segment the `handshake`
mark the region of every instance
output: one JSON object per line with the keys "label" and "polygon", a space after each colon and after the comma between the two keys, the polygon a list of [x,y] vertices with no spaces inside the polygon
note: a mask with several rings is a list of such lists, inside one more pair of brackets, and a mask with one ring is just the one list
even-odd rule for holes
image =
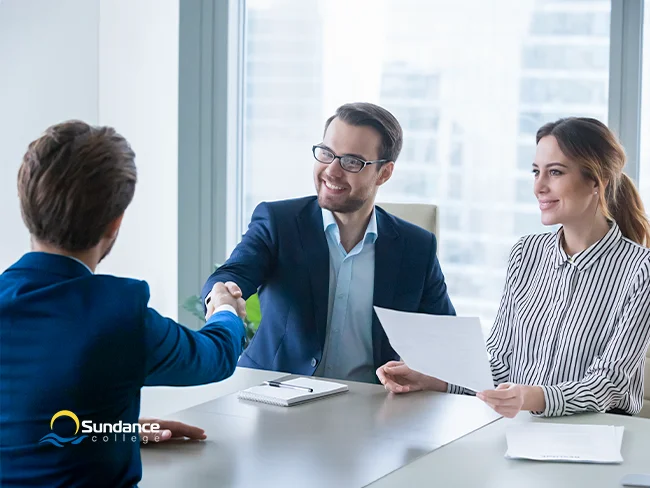
{"label": "handshake", "polygon": [[238,316],[243,320],[246,316],[246,308],[244,298],[243,300],[241,290],[235,282],[226,282],[225,284],[221,282],[216,282],[211,291],[206,298],[205,302],[206,308],[206,321],[214,314],[216,309],[223,305],[228,305],[232,306]]}

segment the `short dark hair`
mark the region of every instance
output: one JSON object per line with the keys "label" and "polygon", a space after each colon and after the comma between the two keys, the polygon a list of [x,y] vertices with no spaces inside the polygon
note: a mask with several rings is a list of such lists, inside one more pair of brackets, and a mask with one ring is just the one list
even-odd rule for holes
{"label": "short dark hair", "polygon": [[30,144],[24,157],[18,173],[18,192],[23,219],[30,233],[35,239],[67,251],[80,251],[90,249],[99,243],[110,223],[123,214],[133,198],[137,177],[134,153],[127,141],[111,127],[93,127],[81,121],[74,120],[52,126],[38,139]]}
{"label": "short dark hair", "polygon": [[401,152],[403,140],[403,131],[397,119],[387,110],[375,104],[362,102],[344,104],[339,107],[334,114],[325,123],[325,133],[333,119],[337,118],[351,125],[358,126],[366,126],[374,128],[379,134],[381,138],[381,145],[379,149],[379,159],[383,159],[395,162]]}

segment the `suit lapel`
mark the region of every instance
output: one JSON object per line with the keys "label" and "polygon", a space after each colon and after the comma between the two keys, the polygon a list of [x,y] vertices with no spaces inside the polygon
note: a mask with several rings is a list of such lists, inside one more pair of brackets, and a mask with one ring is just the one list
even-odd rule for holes
{"label": "suit lapel", "polygon": [[[403,239],[400,238],[392,218],[381,209],[376,208],[377,215],[378,235],[375,245],[375,264],[373,305],[385,308],[393,308],[399,270],[401,266],[404,244]],[[380,366],[389,358],[397,357],[390,345],[383,329],[376,314],[373,309],[372,335],[373,339],[373,355],[376,368]]]}
{"label": "suit lapel", "polygon": [[309,204],[298,214],[297,221],[305,258],[309,271],[309,276],[312,293],[314,320],[315,326],[321,346],[324,345],[326,330],[328,296],[329,290],[329,278],[330,260],[329,251],[323,226],[322,213],[316,198]]}
{"label": "suit lapel", "polygon": [[396,282],[400,267],[403,249],[403,240],[399,239],[399,235],[394,225],[389,216],[378,208],[377,213],[378,236],[375,245],[375,264],[374,287],[374,297],[373,301],[374,305],[388,308],[392,308],[396,287]]}

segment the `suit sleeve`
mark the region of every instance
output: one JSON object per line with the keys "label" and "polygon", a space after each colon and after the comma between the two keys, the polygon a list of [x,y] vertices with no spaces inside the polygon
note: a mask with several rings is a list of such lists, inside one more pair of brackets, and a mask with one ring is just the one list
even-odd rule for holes
{"label": "suit sleeve", "polygon": [[241,288],[244,300],[257,292],[258,287],[262,285],[270,273],[277,260],[277,242],[274,233],[271,208],[265,201],[257,206],[253,214],[248,230],[227,261],[210,276],[203,287],[201,295],[203,304],[205,304],[205,299],[216,282],[222,282],[233,281]]}
{"label": "suit sleeve", "polygon": [[456,313],[447,292],[447,287],[445,281],[437,256],[437,245],[435,236],[432,234],[430,263],[418,312],[439,315],[455,315]]}
{"label": "suit sleeve", "polygon": [[245,331],[242,320],[228,310],[214,313],[200,331],[194,331],[168,318],[163,317],[153,309],[146,308],[144,319],[145,375],[145,385],[187,386],[204,384],[222,380],[232,375],[243,349]]}

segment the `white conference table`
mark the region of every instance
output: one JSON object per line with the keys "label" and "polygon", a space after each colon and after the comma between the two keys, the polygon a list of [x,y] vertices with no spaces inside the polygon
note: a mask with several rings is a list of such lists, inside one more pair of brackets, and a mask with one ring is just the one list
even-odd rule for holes
{"label": "white conference table", "polygon": [[169,387],[165,386],[153,387],[144,387],[141,391],[141,400],[140,417],[165,418],[175,413],[236,392],[254,385],[286,375],[285,373],[237,367],[233,375],[225,380],[205,385],[188,387]]}
{"label": "white conference table", "polygon": [[[650,419],[608,414],[586,414],[568,417],[544,419],[533,418],[528,412],[522,412],[514,419],[501,419],[431,453],[371,484],[371,488],[434,486],[450,487],[515,488],[577,488],[581,487],[598,488],[614,488],[620,486],[620,481],[626,474],[639,473],[650,474]],[[615,465],[541,462],[505,459],[506,446],[505,430],[512,424],[525,422],[539,422],[623,425],[625,429],[622,448],[623,464]]]}
{"label": "white conference table", "polygon": [[[284,408],[237,400],[235,392],[266,380],[282,377],[283,373],[238,368],[233,377],[207,390],[183,388],[158,389],[157,394],[173,395],[177,405],[197,405],[165,417],[199,425],[207,430],[208,440],[200,442],[173,442],[142,448],[143,478],[140,486],[209,486],[311,486],[370,486],[374,488],[431,486],[462,487],[616,487],[624,474],[650,472],[650,420],[607,414],[593,414],[551,419],[537,419],[524,412],[514,420],[499,419],[476,398],[427,392],[395,395],[387,394],[381,386],[349,382],[350,393],[295,407]],[[505,429],[514,422],[555,422],[624,425],[623,451],[624,463],[617,465],[600,465],[530,462],[503,458],[506,448]],[[149,395],[150,413],[157,416]],[[210,396],[214,399],[196,406]]]}

